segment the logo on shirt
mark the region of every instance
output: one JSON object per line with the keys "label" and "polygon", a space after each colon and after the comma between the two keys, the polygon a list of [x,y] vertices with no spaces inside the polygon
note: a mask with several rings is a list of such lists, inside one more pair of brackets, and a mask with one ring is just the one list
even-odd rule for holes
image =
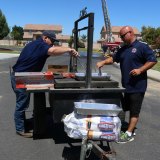
{"label": "logo on shirt", "polygon": [[136,53],[137,51],[136,47],[135,49],[134,47],[132,50],[132,53]]}

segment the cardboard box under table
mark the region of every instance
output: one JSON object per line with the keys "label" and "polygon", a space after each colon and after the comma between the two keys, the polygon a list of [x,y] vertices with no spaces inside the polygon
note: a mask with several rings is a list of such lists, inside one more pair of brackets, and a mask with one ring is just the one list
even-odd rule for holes
{"label": "cardboard box under table", "polygon": [[54,73],[59,73],[68,72],[68,65],[48,65],[48,71],[50,71]]}

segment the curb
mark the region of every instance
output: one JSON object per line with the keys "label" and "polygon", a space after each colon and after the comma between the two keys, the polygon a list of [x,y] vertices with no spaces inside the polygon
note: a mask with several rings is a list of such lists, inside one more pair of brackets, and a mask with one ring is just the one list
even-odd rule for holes
{"label": "curb", "polygon": [[148,75],[147,77],[152,80],[159,82],[160,82],[160,79],[153,77],[152,77]]}

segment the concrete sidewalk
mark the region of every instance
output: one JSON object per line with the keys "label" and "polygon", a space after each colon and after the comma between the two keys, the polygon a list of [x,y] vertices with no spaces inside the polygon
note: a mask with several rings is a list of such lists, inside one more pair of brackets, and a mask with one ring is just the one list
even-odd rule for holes
{"label": "concrete sidewalk", "polygon": [[148,77],[149,78],[156,81],[160,82],[160,72],[152,69],[150,69],[147,71]]}
{"label": "concrete sidewalk", "polygon": [[0,60],[11,58],[18,57],[20,55],[16,53],[0,53]]}

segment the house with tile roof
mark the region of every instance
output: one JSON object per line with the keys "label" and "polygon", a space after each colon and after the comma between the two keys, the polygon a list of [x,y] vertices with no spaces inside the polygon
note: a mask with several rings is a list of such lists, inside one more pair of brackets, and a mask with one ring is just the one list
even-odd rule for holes
{"label": "house with tile roof", "polygon": [[70,35],[63,35],[62,32],[62,26],[60,25],[56,25],[40,24],[26,24],[23,29],[24,31],[23,40],[27,41],[31,41],[36,39],[40,37],[42,35],[43,31],[47,30],[51,30],[55,32],[57,39],[63,43],[64,41],[64,43],[68,41],[70,39]]}
{"label": "house with tile roof", "polygon": [[[124,26],[112,26],[112,34],[113,38],[115,41],[116,42],[122,42],[121,37],[120,39],[119,33],[120,29]],[[104,42],[107,38],[106,28],[107,27],[103,26],[100,33],[100,39],[96,42],[100,43]],[[136,27],[133,27],[134,32],[137,38],[141,38],[141,35],[139,31]]]}

